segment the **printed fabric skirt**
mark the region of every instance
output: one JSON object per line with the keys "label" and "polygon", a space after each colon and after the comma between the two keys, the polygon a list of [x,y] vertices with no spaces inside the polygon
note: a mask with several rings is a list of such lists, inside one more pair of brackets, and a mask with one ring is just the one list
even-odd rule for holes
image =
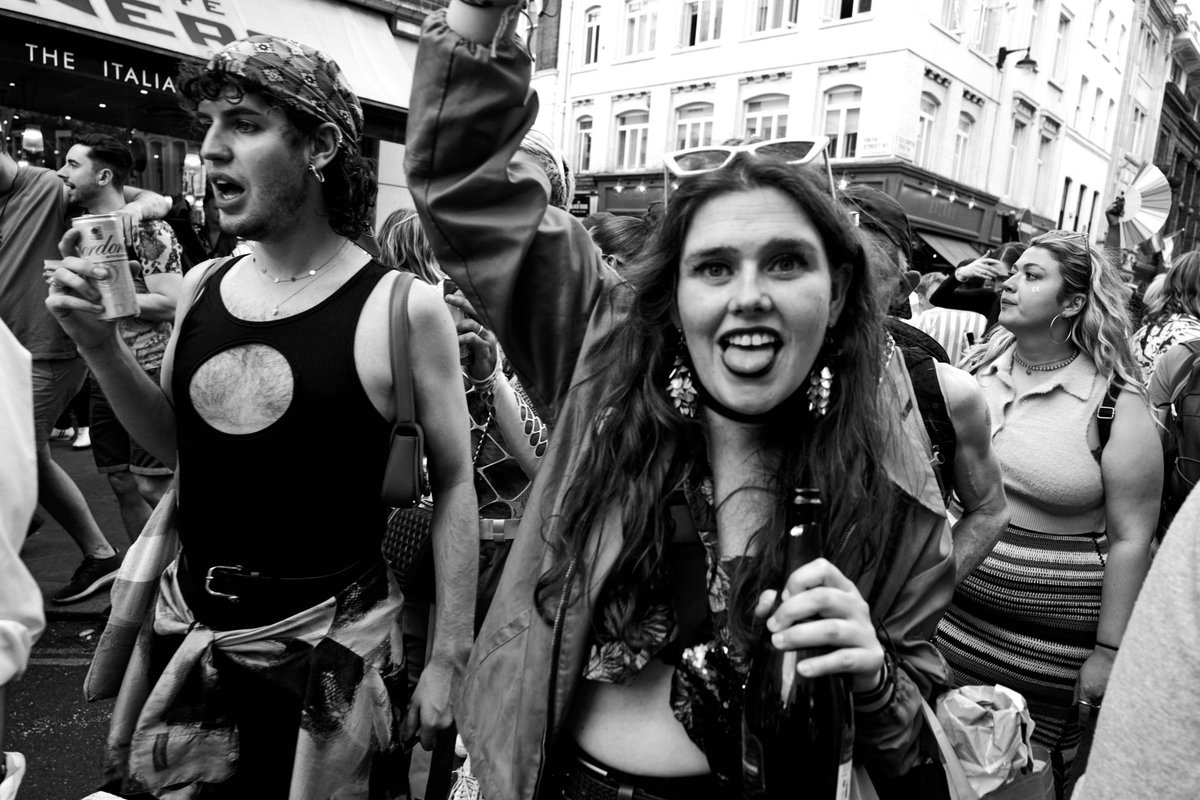
{"label": "printed fabric skirt", "polygon": [[986,560],[957,588],[952,604],[939,624],[935,642],[950,666],[954,686],[1001,684],[1025,696],[1035,725],[1032,740],[1059,754],[1065,767],[1071,763],[1082,734],[1073,697],[1079,669],[1094,649],[1108,541],[1104,534],[1057,535],[1034,532],[1010,525]]}

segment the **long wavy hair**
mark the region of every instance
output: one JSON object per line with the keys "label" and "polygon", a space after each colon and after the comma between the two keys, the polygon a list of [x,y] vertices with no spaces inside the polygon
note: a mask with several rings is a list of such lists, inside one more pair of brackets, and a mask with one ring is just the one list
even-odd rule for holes
{"label": "long wavy hair", "polygon": [[380,226],[376,237],[380,250],[380,262],[389,267],[411,272],[429,284],[438,284],[444,276],[437,262],[433,249],[426,236],[415,209],[402,208],[391,212]]}
{"label": "long wavy hair", "polygon": [[1164,322],[1173,314],[1183,314],[1200,319],[1200,251],[1191,251],[1175,259],[1169,270],[1165,273],[1160,292],[1148,300],[1142,322],[1150,326]]}
{"label": "long wavy hair", "polygon": [[[370,232],[377,192],[374,162],[356,151],[340,148],[333,160],[322,169],[324,180],[321,189],[331,227],[339,235],[353,239]],[[194,117],[201,101],[222,98],[236,104],[248,93],[260,93],[268,104],[280,110],[298,135],[311,141],[323,121],[294,109],[272,95],[270,88],[252,79],[224,72],[210,72],[201,65],[185,62],[180,65],[177,85],[180,96],[180,105]]]}
{"label": "long wavy hair", "polygon": [[[1031,240],[1029,248],[1040,248],[1049,252],[1059,266],[1062,284],[1056,299],[1061,302],[1073,294],[1084,295],[1083,308],[1072,319],[1069,340],[1092,360],[1101,374],[1109,381],[1118,378],[1133,390],[1143,391],[1141,371],[1130,348],[1131,324],[1129,305],[1131,291],[1102,251],[1086,241],[1083,234],[1056,229]],[[1015,343],[1015,334],[1001,327],[991,338],[969,351],[962,366],[968,371],[975,372],[998,358]]]}
{"label": "long wavy hair", "polygon": [[893,434],[881,397],[885,334],[875,307],[875,287],[860,234],[818,180],[805,171],[749,156],[739,156],[726,168],[686,179],[672,196],[664,217],[629,272],[627,316],[595,344],[588,356],[600,369],[573,391],[583,394],[590,431],[573,445],[582,448],[563,501],[544,534],[563,557],[540,578],[537,608],[550,621],[571,562],[586,565],[593,534],[613,509],[619,510],[623,533],[622,547],[603,589],[604,628],[634,642],[654,586],[660,586],[670,533],[668,496],[681,485],[692,459],[705,453],[704,423],[680,415],[664,391],[675,357],[682,346],[674,321],[681,254],[692,221],[703,205],[720,196],[762,187],[781,190],[803,208],[823,241],[831,271],[845,280],[846,306],[817,358],[816,370],[826,362],[837,375],[827,416],[817,419],[808,411],[805,391],[799,391],[774,414],[765,441],[777,442],[782,458],[768,488],[779,498],[775,523],[757,532],[750,547],[758,553],[734,577],[731,625],[745,641],[750,633],[752,609],[760,592],[775,587],[784,566],[784,537],[780,535],[784,501],[793,487],[817,485],[827,508],[826,553],[853,579],[878,558],[897,526],[899,502],[880,459]]}

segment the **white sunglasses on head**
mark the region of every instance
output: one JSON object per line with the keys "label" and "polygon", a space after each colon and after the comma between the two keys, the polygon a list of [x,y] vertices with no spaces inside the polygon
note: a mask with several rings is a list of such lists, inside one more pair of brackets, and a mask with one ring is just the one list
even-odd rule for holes
{"label": "white sunglasses on head", "polygon": [[[806,165],[822,157],[831,195],[836,200],[836,189],[828,156],[829,137],[822,135],[809,138],[779,138],[738,145],[713,145],[690,148],[669,152],[664,155],[664,167],[668,174],[681,178],[697,175],[721,169],[729,165],[738,154],[746,153],[791,165]],[[669,179],[666,186],[674,188]]]}

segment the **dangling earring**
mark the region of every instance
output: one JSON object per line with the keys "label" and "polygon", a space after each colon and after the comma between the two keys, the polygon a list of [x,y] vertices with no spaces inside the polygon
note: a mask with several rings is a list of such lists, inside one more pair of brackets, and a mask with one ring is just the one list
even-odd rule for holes
{"label": "dangling earring", "polygon": [[827,415],[831,397],[834,375],[830,367],[831,360],[836,355],[833,351],[834,345],[831,332],[827,330],[821,354],[826,360],[819,370],[814,365],[809,374],[809,384],[807,391],[809,402],[809,411],[819,418]]}
{"label": "dangling earring", "polygon": [[314,163],[309,162],[308,166],[308,170],[312,173],[319,183],[325,183],[325,178],[322,172],[316,167]]}
{"label": "dangling earring", "polygon": [[1071,340],[1074,330],[1075,322],[1075,318],[1064,318],[1069,320],[1069,331],[1067,337],[1060,341],[1055,338],[1053,334],[1053,325],[1061,318],[1061,314],[1056,314],[1052,320],[1049,327],[1050,331],[1050,336],[1053,342],[1057,344],[1064,344]]}
{"label": "dangling earring", "polygon": [[686,341],[680,332],[678,348],[675,355],[666,390],[674,406],[685,418],[694,419],[696,412],[696,402],[697,394],[687,356]]}

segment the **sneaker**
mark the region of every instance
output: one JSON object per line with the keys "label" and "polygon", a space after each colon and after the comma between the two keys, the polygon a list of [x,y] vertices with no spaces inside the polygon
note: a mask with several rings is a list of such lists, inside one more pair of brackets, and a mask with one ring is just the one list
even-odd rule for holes
{"label": "sneaker", "polygon": [[49,437],[50,441],[69,441],[74,438],[76,432],[74,427],[62,429],[56,427],[51,429]]}
{"label": "sneaker", "polygon": [[77,429],[76,435],[71,445],[72,449],[79,450],[88,449],[92,446],[90,436],[90,431],[88,426],[82,426]]}
{"label": "sneaker", "polygon": [[122,555],[118,553],[111,557],[99,559],[91,555],[85,557],[68,584],[52,596],[52,601],[57,604],[67,604],[80,601],[103,588],[112,584],[115,580],[122,561]]}

